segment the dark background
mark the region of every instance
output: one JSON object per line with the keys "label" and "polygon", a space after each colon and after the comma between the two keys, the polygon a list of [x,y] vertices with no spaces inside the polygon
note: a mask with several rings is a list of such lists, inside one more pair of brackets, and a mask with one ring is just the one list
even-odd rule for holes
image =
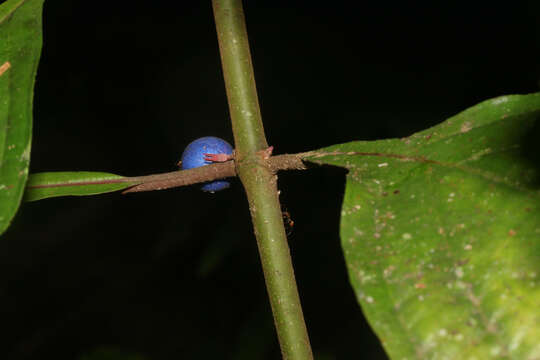
{"label": "dark background", "polygon": [[[83,198],[61,198],[25,204],[0,243],[0,299],[2,326],[0,359],[77,359],[100,348],[140,354],[149,359],[276,359],[280,357],[245,196],[239,183],[233,179],[232,189],[211,195],[198,190],[197,186],[125,196],[112,194]],[[249,1],[245,7],[261,108],[268,140],[278,154],[307,151],[342,142],[408,136],[481,101],[499,95],[539,91],[540,7],[538,1],[496,2],[457,1],[442,5],[431,2],[331,2]],[[215,135],[233,142],[210,1],[173,2],[159,1],[118,1],[104,2],[48,0],[44,12],[44,46],[36,84],[31,172],[81,170],[105,171],[130,176],[172,171],[185,146],[197,137]],[[280,173],[281,199],[295,223],[289,240],[308,329],[316,359],[386,359],[381,346],[364,319],[348,281],[338,235],[340,206],[344,184],[344,170],[318,167],[304,173]]]}

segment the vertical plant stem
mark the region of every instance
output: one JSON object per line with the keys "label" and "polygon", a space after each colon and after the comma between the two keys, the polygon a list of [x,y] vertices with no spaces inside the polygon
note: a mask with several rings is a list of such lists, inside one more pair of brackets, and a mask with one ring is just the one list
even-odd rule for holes
{"label": "vertical plant stem", "polygon": [[266,283],[282,353],[284,359],[313,359],[312,353],[299,299],[277,191],[277,176],[269,167],[263,150],[268,147],[264,133],[258,101],[244,17],[241,0],[212,0],[213,7],[232,124],[235,142],[237,172],[246,190]]}

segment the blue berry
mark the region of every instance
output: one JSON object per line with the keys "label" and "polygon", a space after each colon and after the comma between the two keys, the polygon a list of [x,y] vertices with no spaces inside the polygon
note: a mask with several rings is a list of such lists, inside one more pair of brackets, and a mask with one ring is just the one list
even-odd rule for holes
{"label": "blue berry", "polygon": [[[207,137],[203,137],[193,141],[187,146],[182,155],[181,162],[182,160],[181,167],[184,170],[207,165],[213,163],[210,161],[205,161],[205,154],[225,154],[230,155],[234,152],[232,146],[224,140],[216,137],[209,136]],[[216,192],[228,188],[231,184],[225,180],[215,180],[217,181],[208,182],[203,185],[201,189],[208,192]]]}

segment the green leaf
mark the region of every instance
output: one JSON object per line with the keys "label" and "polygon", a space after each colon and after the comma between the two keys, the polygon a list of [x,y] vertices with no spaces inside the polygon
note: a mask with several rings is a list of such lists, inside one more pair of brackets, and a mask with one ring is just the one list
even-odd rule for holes
{"label": "green leaf", "polygon": [[19,206],[27,179],[31,144],[33,87],[40,55],[42,40],[42,32],[41,19],[43,0],[8,0],[0,6],[0,234],[6,230],[14,216]]}
{"label": "green leaf", "polygon": [[341,240],[351,282],[361,307],[389,355],[394,359],[485,359],[489,358],[540,359],[540,204],[538,150],[540,93],[522,96],[505,96],[486,101],[463,112],[434,127],[406,138],[369,142],[353,142],[320,149],[309,161],[340,166],[349,169],[341,217]]}
{"label": "green leaf", "polygon": [[80,196],[100,194],[117,191],[134,185],[141,182],[128,178],[108,173],[96,172],[45,172],[30,175],[26,190],[24,196],[24,201],[33,201],[47,198],[63,196]]}

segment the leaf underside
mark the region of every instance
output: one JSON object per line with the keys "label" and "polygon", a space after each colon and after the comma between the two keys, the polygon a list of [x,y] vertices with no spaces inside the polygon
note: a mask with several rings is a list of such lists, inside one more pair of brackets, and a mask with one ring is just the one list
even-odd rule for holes
{"label": "leaf underside", "polygon": [[351,283],[364,313],[392,359],[540,359],[540,174],[537,156],[540,124],[540,94],[499,97],[479,104],[434,127],[406,138],[369,142],[351,142],[319,150],[309,161],[344,167],[349,170],[341,216],[341,239]]}
{"label": "leaf underside", "polygon": [[0,5],[0,235],[4,232],[9,225],[17,210],[21,200],[27,179],[31,144],[33,87],[40,55],[42,41],[41,18],[43,0],[9,0]]}
{"label": "leaf underside", "polygon": [[119,182],[119,180],[128,180],[127,178],[114,174],[98,172],[46,172],[42,173],[31,174],[29,178],[24,196],[24,201],[32,201],[61,196],[82,196],[99,194],[123,190],[140,182],[135,181],[125,181]]}

